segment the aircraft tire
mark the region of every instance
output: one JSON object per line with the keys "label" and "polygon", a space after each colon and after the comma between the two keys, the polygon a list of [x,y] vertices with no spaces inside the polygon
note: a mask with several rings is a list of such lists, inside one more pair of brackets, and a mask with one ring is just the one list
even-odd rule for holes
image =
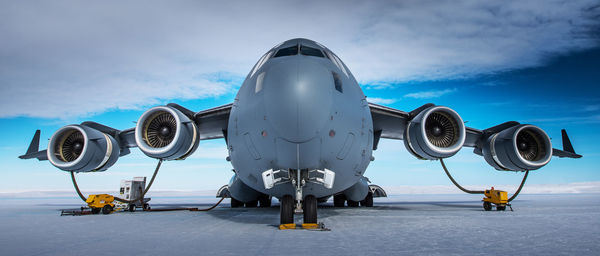
{"label": "aircraft tire", "polygon": [[271,197],[265,194],[264,194],[259,197],[259,206],[262,208],[266,208],[271,207]]}
{"label": "aircraft tire", "polygon": [[286,195],[281,198],[280,205],[280,224],[290,224],[294,223],[294,200],[291,195]]}
{"label": "aircraft tire", "polygon": [[246,203],[245,202],[245,207],[248,208],[256,208],[258,205],[258,200],[252,200],[254,201],[250,201]]}
{"label": "aircraft tire", "polygon": [[359,202],[357,201],[347,200],[347,203],[348,207],[357,207],[359,206]]}
{"label": "aircraft tire", "polygon": [[245,206],[244,205],[244,203],[235,199],[232,197],[231,200],[231,208],[236,208]]}
{"label": "aircraft tire", "polygon": [[304,198],[304,202],[303,206],[304,206],[303,212],[304,216],[304,223],[311,223],[316,224],[317,222],[317,201],[316,197],[312,195],[309,195]]}
{"label": "aircraft tire", "polygon": [[373,196],[372,192],[369,192],[365,198],[365,199],[360,202],[361,206],[369,207],[373,207]]}
{"label": "aircraft tire", "polygon": [[334,195],[334,207],[344,207],[345,203],[345,196],[342,194],[338,195]]}

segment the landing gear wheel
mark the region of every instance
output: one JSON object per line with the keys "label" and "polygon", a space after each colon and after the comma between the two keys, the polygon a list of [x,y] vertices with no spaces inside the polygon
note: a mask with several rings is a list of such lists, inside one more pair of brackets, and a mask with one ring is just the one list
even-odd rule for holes
{"label": "landing gear wheel", "polygon": [[100,213],[101,209],[99,208],[91,208],[91,210],[92,214],[96,214]]}
{"label": "landing gear wheel", "polygon": [[290,224],[294,223],[294,200],[291,195],[286,195],[281,198],[280,205],[280,224]]}
{"label": "landing gear wheel", "polygon": [[258,205],[258,200],[254,200],[252,201],[248,201],[250,202],[245,203],[245,207],[250,208],[256,208]]}
{"label": "landing gear wheel", "polygon": [[129,212],[135,212],[136,208],[135,204],[130,204],[128,207]]}
{"label": "landing gear wheel", "polygon": [[357,207],[359,206],[359,202],[357,201],[347,200],[348,207]]}
{"label": "landing gear wheel", "polygon": [[317,201],[316,197],[312,195],[309,195],[304,198],[303,208],[304,207],[303,211],[304,217],[304,223],[307,224],[316,224],[317,222]]}
{"label": "landing gear wheel", "polygon": [[271,197],[265,194],[266,195],[262,195],[259,199],[259,205],[262,209],[263,208],[271,207]]}
{"label": "landing gear wheel", "polygon": [[231,208],[236,208],[245,206],[244,205],[244,203],[235,199],[232,196],[231,201]]}
{"label": "landing gear wheel", "polygon": [[360,201],[360,205],[362,206],[369,207],[373,207],[373,196],[372,192],[368,192],[368,193],[364,200]]}
{"label": "landing gear wheel", "polygon": [[345,203],[346,200],[344,195],[342,194],[338,195],[334,195],[334,206],[337,207],[344,207]]}
{"label": "landing gear wheel", "polygon": [[151,209],[149,204],[145,203],[144,205],[143,203],[143,210],[146,211],[150,210]]}
{"label": "landing gear wheel", "polygon": [[507,206],[496,206],[496,210],[499,211],[505,211],[506,207]]}
{"label": "landing gear wheel", "polygon": [[483,202],[483,207],[485,211],[490,211],[492,208],[492,206],[490,202]]}
{"label": "landing gear wheel", "polygon": [[104,205],[102,209],[102,213],[105,214],[109,214],[113,211],[113,207],[107,204],[108,205]]}

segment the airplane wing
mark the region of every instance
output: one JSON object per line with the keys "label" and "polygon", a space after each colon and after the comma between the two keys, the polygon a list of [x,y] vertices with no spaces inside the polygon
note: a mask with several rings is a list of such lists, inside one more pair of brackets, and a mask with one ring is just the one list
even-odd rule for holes
{"label": "airplane wing", "polygon": [[63,170],[81,172],[105,170],[113,164],[118,157],[124,156],[130,153],[129,148],[138,147],[147,155],[154,158],[170,160],[175,159],[183,159],[195,151],[200,140],[226,138],[226,133],[230,112],[233,104],[228,104],[198,112],[194,112],[177,104],[171,103],[166,105],[153,108],[145,112],[140,119],[144,130],[143,135],[136,135],[136,127],[120,130],[94,122],[84,122],[78,125],[68,125],[58,130],[50,139],[50,148],[45,150],[39,150],[40,131],[37,130],[26,153],[18,158],[27,159],[50,160],[55,166]]}
{"label": "airplane wing", "polygon": [[[485,157],[496,169],[509,170],[524,170],[526,166],[517,164],[516,168],[512,168],[519,159],[524,158],[522,153],[520,158],[517,154],[511,155],[510,150],[505,154],[488,145],[492,142],[496,144],[502,144],[504,148],[500,148],[500,151],[517,143],[506,143],[502,141],[519,138],[520,142],[527,143],[538,148],[529,148],[522,152],[518,148],[514,150],[525,154],[525,158],[533,157],[531,162],[545,162],[540,159],[536,160],[534,154],[545,154],[547,159],[551,156],[574,158],[578,158],[582,156],[575,153],[565,130],[562,131],[563,149],[549,148],[545,151],[538,147],[544,144],[544,139],[548,139],[548,144],[551,144],[544,131],[534,126],[521,124],[513,120],[484,130],[464,126],[464,140],[462,147],[474,147],[474,153]],[[453,111],[446,111],[447,115],[442,112],[448,109],[444,107],[437,110],[439,106],[429,103],[409,112],[407,112],[369,102],[374,128],[374,140],[373,149],[376,150],[380,138],[405,140],[405,144],[411,153],[419,158],[426,159],[436,159],[448,157],[454,154],[444,154],[443,146],[432,142],[445,142],[443,141],[432,141],[426,124],[430,119],[424,120],[423,113],[427,114],[437,112],[450,119],[454,117],[452,113],[457,114]],[[439,146],[432,151],[442,151],[442,153],[429,151],[426,147],[432,144]],[[423,130],[413,129],[410,134],[406,131],[412,127],[423,126]],[[419,131],[426,131],[421,136],[425,138],[420,140],[413,137],[419,137]],[[462,119],[456,115],[457,120],[462,123]],[[535,163],[531,168],[538,167]],[[432,117],[432,122],[437,118]]]}

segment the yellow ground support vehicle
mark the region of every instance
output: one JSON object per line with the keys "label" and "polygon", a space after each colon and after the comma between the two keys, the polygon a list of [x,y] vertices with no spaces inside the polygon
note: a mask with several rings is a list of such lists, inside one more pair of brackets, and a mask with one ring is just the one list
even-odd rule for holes
{"label": "yellow ground support vehicle", "polygon": [[485,211],[490,211],[492,208],[492,204],[496,205],[496,210],[500,211],[504,211],[506,209],[506,205],[510,207],[510,204],[508,204],[508,195],[506,191],[496,190],[495,190],[493,186],[490,190],[485,190],[484,193],[485,197],[483,199],[483,207]]}
{"label": "yellow ground support vehicle", "polygon": [[96,214],[102,211],[103,214],[107,214],[111,213],[114,209],[115,205],[113,202],[114,202],[114,196],[107,194],[94,194],[96,195],[91,195],[87,198],[86,202],[93,213]]}

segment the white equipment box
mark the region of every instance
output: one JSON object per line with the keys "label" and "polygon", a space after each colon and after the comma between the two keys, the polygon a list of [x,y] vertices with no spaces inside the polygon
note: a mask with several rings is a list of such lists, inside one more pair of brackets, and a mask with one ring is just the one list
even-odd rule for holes
{"label": "white equipment box", "polygon": [[[134,177],[133,180],[121,180],[120,188],[119,197],[128,200],[134,200],[141,197],[145,188],[146,184],[146,177]],[[128,209],[131,211],[135,211],[135,208],[140,208],[149,209],[147,202],[150,201],[150,198],[144,198],[143,200],[139,200],[131,203],[132,204],[120,203],[119,202],[119,206],[123,208]]]}

